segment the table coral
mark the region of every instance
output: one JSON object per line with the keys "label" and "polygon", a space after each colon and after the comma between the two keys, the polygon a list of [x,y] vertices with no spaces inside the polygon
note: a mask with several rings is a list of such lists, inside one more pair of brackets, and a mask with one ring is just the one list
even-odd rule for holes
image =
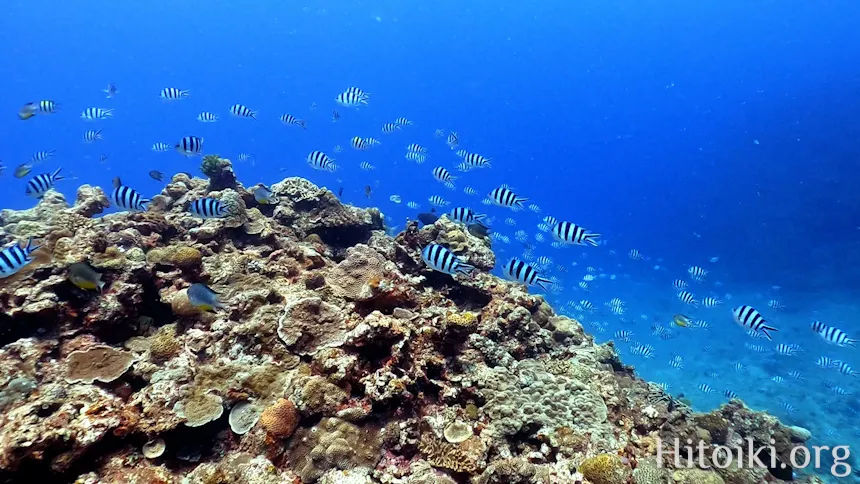
{"label": "table coral", "polygon": [[73,383],[79,382],[92,383],[96,380],[103,382],[111,382],[122,376],[135,361],[133,354],[102,345],[98,345],[83,351],[75,351],[68,355],[67,364],[66,381]]}

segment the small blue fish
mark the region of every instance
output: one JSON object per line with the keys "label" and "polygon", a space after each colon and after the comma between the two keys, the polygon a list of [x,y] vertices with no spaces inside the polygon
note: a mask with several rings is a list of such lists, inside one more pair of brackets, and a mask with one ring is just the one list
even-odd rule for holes
{"label": "small blue fish", "polygon": [[187,294],[190,304],[201,311],[210,312],[215,312],[215,310],[225,307],[218,297],[218,293],[210,288],[206,285],[201,283],[193,283],[187,290]]}
{"label": "small blue fish", "polygon": [[33,237],[29,238],[26,246],[22,248],[17,243],[0,251],[0,279],[8,277],[18,272],[32,261],[31,253],[40,248],[40,245],[33,246]]}

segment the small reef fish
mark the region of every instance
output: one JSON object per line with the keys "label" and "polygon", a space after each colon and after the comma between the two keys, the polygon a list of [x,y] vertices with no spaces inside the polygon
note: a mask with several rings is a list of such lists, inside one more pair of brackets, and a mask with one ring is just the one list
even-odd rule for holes
{"label": "small reef fish", "polygon": [[381,131],[384,133],[392,133],[401,130],[401,126],[397,124],[393,123],[386,123],[382,125]]}
{"label": "small reef fish", "polygon": [[118,207],[130,211],[146,211],[150,200],[142,197],[137,191],[129,187],[123,185],[120,178],[116,177],[113,181],[114,190],[111,195],[110,199]]}
{"label": "small reef fish", "polygon": [[685,290],[683,290],[678,292],[677,296],[684,303],[694,307],[698,307],[698,302],[695,298],[693,294]]}
{"label": "small reef fish", "polygon": [[456,149],[459,145],[459,135],[455,132],[451,131],[447,137],[446,143],[449,147],[451,150]]}
{"label": "small reef fish", "polygon": [[217,218],[222,218],[227,214],[228,210],[226,206],[223,203],[216,199],[207,197],[192,201],[189,205],[188,211],[193,215],[204,219]]}
{"label": "small reef fish", "polygon": [[190,91],[188,90],[172,87],[164,87],[160,92],[160,97],[165,100],[175,100],[185,98],[190,96]]}
{"label": "small reef fish", "polygon": [[84,133],[83,138],[84,143],[91,143],[103,139],[101,135],[101,130],[89,130]]}
{"label": "small reef fish", "polygon": [[118,92],[117,88],[114,84],[110,83],[109,83],[107,87],[108,88],[103,89],[102,92],[106,93],[106,98],[113,98]]}
{"label": "small reef fish", "polygon": [[39,245],[33,245],[33,238],[30,237],[25,247],[21,247],[18,243],[0,250],[0,279],[9,277],[21,270],[25,266],[32,262],[31,253],[39,249]]}
{"label": "small reef fish", "polygon": [[834,327],[830,327],[819,321],[812,322],[811,328],[827,343],[842,347],[848,346],[856,348],[858,340],[850,338],[844,332],[839,329]]}
{"label": "small reef fish", "polygon": [[325,153],[318,151],[312,151],[307,157],[307,163],[313,168],[317,170],[332,172],[336,171],[337,167],[333,158],[328,157]]}
{"label": "small reef fish", "polygon": [[240,153],[238,156],[238,161],[244,163],[253,161],[254,157],[254,155],[253,154],[245,153]]}
{"label": "small reef fish", "polygon": [[459,273],[468,275],[475,270],[475,267],[460,259],[452,252],[444,246],[437,244],[430,244],[422,250],[422,258],[427,265],[432,269],[436,271],[451,275]]}
{"label": "small reef fish", "polygon": [[39,112],[47,114],[51,114],[55,113],[59,110],[59,106],[56,102],[49,100],[43,100],[38,102]]}
{"label": "small reef fish", "polygon": [[339,120],[340,119],[340,115],[337,110],[333,110],[332,113],[332,122],[335,122]]}
{"label": "small reef fish", "polygon": [[59,168],[53,172],[54,173],[37,175],[29,180],[25,191],[26,195],[31,197],[38,198],[43,197],[45,193],[53,187],[56,181],[64,179],[59,174],[62,168]]}
{"label": "small reef fish", "polygon": [[218,297],[218,293],[210,288],[206,285],[201,283],[193,283],[187,290],[188,299],[192,306],[201,311],[208,312],[214,312],[218,309],[225,307]]}
{"label": "small reef fish", "polygon": [[702,301],[703,306],[706,308],[713,308],[722,304],[722,301],[713,297],[705,297]]}
{"label": "small reef fish", "polygon": [[422,224],[426,225],[430,225],[435,223],[439,219],[439,215],[436,213],[435,208],[431,208],[431,212],[425,212],[419,213],[416,217]]}
{"label": "small reef fish", "polygon": [[409,151],[405,156],[405,158],[416,163],[421,164],[427,160],[427,156],[421,153]]}
{"label": "small reef fish", "polygon": [[749,305],[743,305],[736,308],[732,312],[734,318],[736,322],[743,327],[753,331],[759,334],[763,334],[768,340],[772,340],[772,337],[768,331],[779,331],[774,327],[770,326],[761,314]]}
{"label": "small reef fish", "polygon": [[30,174],[31,170],[32,170],[33,166],[32,164],[22,164],[17,166],[13,172],[13,176],[16,178],[22,178]]}
{"label": "small reef fish", "polygon": [[467,229],[471,235],[481,238],[485,238],[490,236],[490,229],[480,223],[476,223],[467,226]]}
{"label": "small reef fish", "polygon": [[498,187],[491,192],[489,196],[490,200],[496,205],[509,208],[516,210],[520,210],[524,209],[524,204],[528,199],[517,195],[509,189],[504,187]]}
{"label": "small reef fish", "polygon": [[160,142],[159,143],[155,143],[151,146],[152,151],[159,152],[165,152],[169,150],[170,149],[170,145],[166,143]]}
{"label": "small reef fish", "polygon": [[35,152],[31,158],[31,163],[37,163],[48,160],[54,156],[55,150],[51,150],[49,151],[39,151]]}
{"label": "small reef fish", "polygon": [[81,114],[81,118],[85,120],[100,120],[109,118],[113,117],[113,109],[106,109],[94,107],[90,107],[83,110]]}
{"label": "small reef fish", "polygon": [[270,204],[275,203],[273,195],[271,191],[267,186],[260,184],[253,190],[253,194],[256,202],[262,205],[266,205]]}
{"label": "small reef fish", "polygon": [[299,119],[290,114],[283,114],[280,118],[281,122],[287,125],[295,125],[300,127],[306,130],[306,121],[302,119]]}
{"label": "small reef fish", "polygon": [[597,247],[600,234],[590,233],[585,229],[573,223],[564,221],[556,223],[551,230],[553,238],[557,241],[565,244],[584,245],[586,244]]}
{"label": "small reef fish", "polygon": [[485,225],[486,215],[475,213],[472,209],[465,207],[455,207],[448,214],[451,219],[468,225],[477,223],[478,224]]}
{"label": "small reef fish", "polygon": [[351,139],[350,144],[354,149],[362,151],[367,149],[368,145],[365,141],[365,140],[360,137],[356,136]]}
{"label": "small reef fish", "polygon": [[683,327],[687,327],[691,326],[690,318],[682,314],[675,314],[673,317],[673,322],[676,326]]}
{"label": "small reef fish", "polygon": [[20,120],[27,120],[35,116],[38,109],[38,105],[34,103],[28,103],[19,109],[17,114]]}
{"label": "small reef fish", "polygon": [[393,122],[397,125],[402,127],[406,126],[410,126],[413,125],[412,121],[411,121],[404,117],[399,117]]}
{"label": "small reef fish", "polygon": [[371,198],[372,194],[372,188],[370,185],[366,185],[364,188],[364,193],[366,197],[367,198]]}
{"label": "small reef fish", "polygon": [[160,173],[162,172],[155,170],[151,170],[148,174],[151,178],[157,181],[163,181],[163,173]]}
{"label": "small reef fish", "polygon": [[418,153],[427,154],[428,150],[420,145],[415,143],[414,143],[407,145],[407,151],[409,152],[413,152]]}
{"label": "small reef fish", "polygon": [[629,258],[633,260],[641,260],[642,256],[639,250],[637,249],[631,249],[629,253]]}
{"label": "small reef fish", "polygon": [[454,188],[454,182],[456,179],[456,177],[452,176],[448,170],[443,167],[437,167],[433,169],[432,173],[435,179],[440,182],[444,184],[447,188]]}
{"label": "small reef fish", "polygon": [[688,274],[697,282],[701,282],[709,272],[698,266],[691,266],[688,270]]}
{"label": "small reef fish", "polygon": [[365,171],[371,171],[375,169],[373,165],[366,161],[360,163],[360,168]]}
{"label": "small reef fish", "polygon": [[86,263],[82,262],[73,264],[69,267],[69,271],[68,275],[69,281],[79,288],[87,290],[93,290],[101,292],[103,289],[105,282],[101,280],[103,274],[98,272]]}
{"label": "small reef fish", "polygon": [[524,261],[517,258],[512,258],[507,262],[503,268],[503,274],[505,278],[529,286],[537,286],[546,291],[549,291],[549,287],[554,283],[551,280],[541,277],[536,269]]}
{"label": "small reef fish", "polygon": [[202,154],[204,139],[194,136],[185,136],[174,146],[175,150],[187,157],[195,156]]}
{"label": "small reef fish", "polygon": [[210,112],[202,112],[197,116],[197,120],[203,122],[208,123],[212,123],[217,121],[219,117],[215,114]]}
{"label": "small reef fish", "polygon": [[469,168],[487,168],[491,167],[491,159],[476,153],[464,153],[462,157],[464,164]]}
{"label": "small reef fish", "polygon": [[362,105],[368,105],[368,99],[367,95],[359,90],[358,92],[352,91],[348,89],[348,90],[336,96],[335,101],[339,104],[345,107],[358,107]]}
{"label": "small reef fish", "polygon": [[237,117],[242,117],[247,118],[256,119],[258,112],[251,109],[241,104],[234,104],[230,109],[231,114]]}

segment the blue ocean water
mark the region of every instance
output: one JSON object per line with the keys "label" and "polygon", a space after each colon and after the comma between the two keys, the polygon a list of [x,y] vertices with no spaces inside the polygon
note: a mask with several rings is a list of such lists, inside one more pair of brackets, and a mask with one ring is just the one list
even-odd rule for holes
{"label": "blue ocean water", "polygon": [[[666,383],[704,410],[725,402],[724,390],[733,390],[750,405],[812,430],[816,441],[860,445],[856,427],[860,381],[814,364],[819,355],[838,359],[860,369],[857,350],[825,345],[808,326],[817,319],[859,338],[860,195],[856,191],[860,145],[860,29],[860,3],[849,1],[664,2],[606,1],[558,2],[307,2],[139,2],[129,3],[35,1],[6,1],[0,16],[0,108],[2,208],[26,209],[36,202],[24,196],[25,179],[14,179],[10,172],[39,150],[57,150],[54,157],[34,168],[33,175],[61,167],[69,178],[56,185],[70,200],[83,182],[108,188],[116,175],[145,195],[157,194],[164,185],[148,177],[149,170],[199,173],[200,159],[150,150],[154,142],[174,143],[191,134],[205,139],[204,151],[235,159],[241,152],[255,155],[252,162],[234,164],[245,186],[299,175],[337,191],[351,204],[379,206],[395,227],[418,212],[405,206],[415,200],[426,211],[431,194],[491,215],[495,232],[510,237],[511,243],[494,242],[500,263],[525,251],[514,232],[525,229],[536,256],[553,258],[544,272],[560,281],[548,299],[607,340],[620,328],[634,332],[634,342],[654,345],[654,358],[629,355],[628,343],[617,344],[644,377]],[[605,245],[560,250],[533,238],[546,214],[600,232]],[[756,306],[779,331],[772,342],[749,337],[732,321],[731,308],[741,304]],[[461,160],[433,133],[438,129],[457,131],[463,148],[492,158],[492,168],[460,173],[454,167]],[[487,192],[505,182],[542,210],[516,212],[480,204]],[[676,328],[677,337],[664,341],[651,334],[651,324],[666,324],[676,312],[709,322],[709,330]],[[684,278],[697,298],[712,296],[725,300],[720,308],[696,309],[679,302],[671,281]],[[60,103],[59,113],[21,121],[14,115],[24,103],[45,99]],[[337,106],[333,98],[351,85],[372,93],[369,106],[356,109]],[[341,166],[336,173],[313,171],[304,160],[311,150],[326,151]],[[114,109],[113,119],[86,123],[79,115],[87,106]],[[409,142],[428,147],[428,162],[419,165],[403,158]],[[435,166],[443,166],[459,177],[451,191],[430,176]],[[382,145],[361,153],[348,147],[352,136],[376,137]],[[228,108],[237,102],[259,111],[259,120],[231,118]],[[189,89],[190,98],[166,103],[157,96],[163,87]],[[379,127],[403,115],[415,124],[398,133],[383,134]],[[798,356],[779,356],[772,350],[777,343],[802,345]],[[308,121],[307,131],[277,121],[286,112]],[[626,303],[625,315],[611,314],[603,304],[616,296]],[[710,271],[700,285],[686,277],[693,264]],[[103,140],[87,145],[81,139],[86,129],[102,129]],[[588,292],[577,286],[590,265],[596,270]],[[204,110],[220,115],[218,123],[204,124],[194,118]],[[570,308],[584,299],[598,307],[592,314]],[[120,92],[111,100],[100,91],[113,82]],[[683,370],[667,364],[675,353],[685,358]],[[771,298],[782,302],[785,311],[768,308]],[[644,260],[629,259],[630,249],[640,250]],[[749,350],[744,344],[765,346],[764,354]],[[707,395],[697,388],[704,382],[716,391]],[[362,160],[375,165],[376,171],[360,170]],[[792,370],[804,374],[805,383],[788,376]],[[477,197],[462,193],[466,185],[478,190]],[[334,108],[342,115],[338,122],[330,121]]]}

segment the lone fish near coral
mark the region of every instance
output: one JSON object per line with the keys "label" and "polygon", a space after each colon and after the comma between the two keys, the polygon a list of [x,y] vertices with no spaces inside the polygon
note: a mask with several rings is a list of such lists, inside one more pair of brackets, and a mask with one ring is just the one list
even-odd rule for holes
{"label": "lone fish near coral", "polygon": [[187,294],[190,304],[200,311],[212,312],[225,306],[218,298],[218,293],[210,288],[206,285],[201,283],[193,283],[187,290]]}
{"label": "lone fish near coral", "polygon": [[79,288],[87,290],[95,290],[101,292],[105,284],[105,282],[101,280],[102,274],[96,271],[85,262],[72,264],[69,268],[69,281]]}

